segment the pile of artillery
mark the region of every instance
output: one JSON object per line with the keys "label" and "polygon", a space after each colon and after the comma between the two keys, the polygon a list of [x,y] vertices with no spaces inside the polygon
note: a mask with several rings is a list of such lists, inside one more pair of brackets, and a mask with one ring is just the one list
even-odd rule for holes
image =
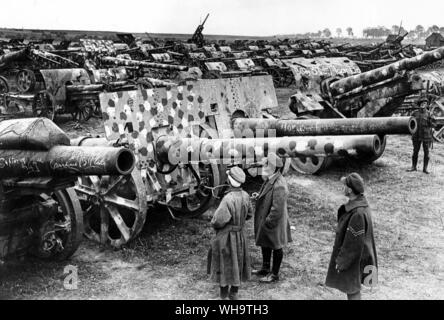
{"label": "pile of artillery", "polygon": [[[356,162],[372,162],[382,156],[389,134],[413,134],[418,127],[415,118],[392,116],[400,99],[422,90],[429,83],[418,77],[417,69],[444,58],[444,47],[373,70],[349,75],[338,73],[329,78],[318,77],[298,78],[298,91],[292,99],[295,119],[278,119],[268,112],[278,107],[272,75],[258,75],[212,79],[186,80],[178,84],[147,88],[141,87],[97,93],[97,102],[103,118],[105,138],[82,137],[71,140],[49,120],[44,118],[0,121],[0,170],[2,205],[0,211],[0,259],[26,250],[45,258],[64,258],[72,254],[78,246],[81,233],[103,244],[119,247],[136,238],[146,222],[148,207],[163,205],[174,219],[198,216],[208,209],[223,190],[227,167],[238,164],[252,176],[258,175],[262,161],[271,150],[285,160],[285,169],[292,167],[301,173],[313,174],[328,166],[333,159],[344,158]],[[95,62],[105,64],[125,64],[131,67],[135,60],[105,55]],[[64,83],[66,92],[72,92],[73,87],[81,92],[79,85]],[[89,75],[84,71],[70,77],[76,79]]]}
{"label": "pile of artillery", "polygon": [[[258,175],[263,158],[272,151],[285,159],[285,170],[291,168],[303,174],[315,174],[326,168],[334,159],[345,158],[352,162],[371,163],[383,155],[389,134],[413,134],[418,127],[414,118],[395,116],[399,109],[421,94],[429,96],[434,114],[442,117],[444,110],[441,95],[444,83],[441,71],[426,69],[444,60],[444,47],[431,51],[410,53],[406,48],[394,53],[393,44],[378,47],[378,56],[372,47],[333,46],[326,41],[307,40],[268,42],[207,43],[201,35],[203,23],[189,42],[140,42],[129,34],[119,34],[122,43],[85,39],[64,48],[54,48],[31,46],[4,49],[0,58],[0,77],[1,118],[34,115],[37,119],[5,120],[0,123],[0,171],[2,203],[0,210],[0,248],[0,259],[14,252],[30,250],[44,257],[66,257],[73,253],[79,242],[79,232],[103,244],[119,247],[136,238],[145,223],[148,207],[162,204],[173,218],[195,217],[207,210],[223,190],[227,166],[239,165],[252,176]],[[47,118],[68,112],[79,121],[95,115],[102,117],[106,137],[83,137],[71,140]],[[293,119],[278,118],[272,110],[278,110],[275,86],[291,85],[295,88],[289,106],[294,115]],[[368,57],[384,58],[383,64],[362,70],[362,53],[368,49],[373,52]],[[435,133],[436,140],[444,138],[442,124]],[[387,59],[387,53],[397,59]]]}
{"label": "pile of artillery", "polygon": [[185,80],[233,78],[268,74],[272,76],[275,87],[287,87],[297,85],[301,73],[309,74],[315,72],[325,78],[335,75],[345,76],[370,70],[392,63],[401,59],[415,56],[422,53],[422,49],[401,45],[404,35],[377,45],[351,45],[347,43],[335,45],[326,40],[298,39],[268,40],[236,40],[230,43],[224,40],[210,42],[204,39],[202,31],[208,15],[187,43],[182,41],[151,39],[141,40],[136,38],[131,34],[117,34],[118,41],[104,40],[81,39],[77,42],[63,41],[57,45],[41,43],[0,43],[0,117],[5,118],[24,116],[43,116],[53,119],[59,114],[71,114],[75,120],[84,121],[93,116],[101,116],[97,96],[102,92],[113,92],[170,86]]}

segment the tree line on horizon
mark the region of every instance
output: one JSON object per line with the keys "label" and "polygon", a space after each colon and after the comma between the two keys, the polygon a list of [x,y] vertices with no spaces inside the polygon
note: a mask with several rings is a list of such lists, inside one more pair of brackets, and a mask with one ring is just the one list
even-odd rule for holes
{"label": "tree line on horizon", "polygon": [[[362,33],[362,37],[367,38],[384,38],[391,34],[398,34],[403,35],[408,33],[406,38],[411,39],[423,39],[427,38],[430,34],[435,33],[441,33],[444,37],[444,27],[440,27],[436,25],[432,25],[427,28],[421,25],[417,25],[413,30],[406,30],[403,26],[394,25],[390,28],[383,26],[371,27],[367,27],[363,29]],[[328,38],[336,36],[339,38],[342,37],[347,37],[351,38],[355,37],[355,35],[352,27],[348,27],[344,30],[338,27],[335,31],[335,34],[328,28],[323,29],[316,32],[311,32],[300,34],[295,34],[294,37],[313,38],[321,38],[323,37]]]}

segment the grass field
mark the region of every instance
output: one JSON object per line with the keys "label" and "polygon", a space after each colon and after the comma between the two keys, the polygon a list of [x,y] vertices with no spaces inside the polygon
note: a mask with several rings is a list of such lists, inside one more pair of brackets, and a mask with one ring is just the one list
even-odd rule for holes
{"label": "grass field", "polygon": [[[444,182],[444,146],[436,144],[432,152],[431,175],[404,172],[410,166],[411,142],[408,136],[390,136],[385,154],[372,165],[360,166],[337,161],[330,169],[316,176],[305,176],[291,173],[286,176],[290,190],[289,211],[294,241],[286,247],[282,270],[282,281],[271,285],[261,285],[255,278],[244,284],[240,291],[240,299],[345,299],[344,294],[324,286],[325,277],[335,234],[336,210],[345,200],[339,180],[341,176],[353,171],[359,172],[366,180],[366,193],[372,209],[379,266],[379,287],[363,291],[363,299],[442,299],[444,292],[444,199],[442,195]],[[3,266],[0,273],[0,297],[8,299],[208,299],[217,298],[217,284],[211,283],[206,272],[207,249],[214,231],[208,225],[213,209],[198,219],[179,221],[172,220],[168,213],[160,208],[149,212],[146,225],[139,238],[123,249],[116,251],[85,240],[80,249],[71,260],[63,263],[46,263],[32,259]],[[77,290],[65,290],[63,286],[64,267],[70,264],[78,267],[80,283]],[[99,121],[93,121],[87,125],[77,126],[70,122],[62,124],[63,129],[69,131],[72,137],[86,132],[103,133]],[[260,250],[254,246],[251,222],[248,227],[252,260],[256,267],[260,265]],[[289,90],[277,90],[282,110],[286,108]],[[251,193],[259,189],[261,181],[253,178],[245,187]]]}

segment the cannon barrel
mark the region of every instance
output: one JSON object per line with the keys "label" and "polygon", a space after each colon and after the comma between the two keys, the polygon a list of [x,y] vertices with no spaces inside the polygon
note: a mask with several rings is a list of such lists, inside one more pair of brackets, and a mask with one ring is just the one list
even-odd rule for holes
{"label": "cannon barrel", "polygon": [[20,178],[43,177],[58,177],[88,175],[118,175],[130,173],[135,163],[135,158],[132,152],[124,148],[116,148],[104,145],[100,146],[72,146],[69,138],[57,125],[47,118],[30,118],[26,119],[13,119],[0,122],[0,179],[12,177]]}
{"label": "cannon barrel", "polygon": [[156,152],[158,160],[166,164],[176,165],[177,163],[202,162],[217,162],[227,164],[232,163],[233,160],[257,162],[261,160],[268,152],[273,151],[282,157],[297,158],[295,157],[328,156],[339,156],[354,155],[361,153],[378,154],[382,147],[380,138],[376,135],[352,135],[347,136],[315,136],[268,138],[212,139],[198,139],[194,138],[180,139],[175,139],[169,136],[160,136],[156,142]]}
{"label": "cannon barrel", "polygon": [[408,71],[413,70],[440,60],[444,58],[444,47],[441,47],[432,51],[424,53],[415,57],[407,58],[385,66],[359,74],[348,77],[332,82],[329,87],[331,94],[334,96],[345,93],[362,86],[366,86],[380,82],[394,77],[398,73],[402,71]]}
{"label": "cannon barrel", "polygon": [[131,151],[125,148],[103,147],[54,146],[48,151],[17,150],[9,149],[0,150],[0,179],[15,177],[60,177],[90,175],[122,175],[129,174],[133,169],[135,162],[135,158]]}
{"label": "cannon barrel", "polygon": [[148,68],[159,69],[172,70],[181,71],[185,71],[189,68],[187,66],[167,64],[150,62],[125,59],[112,57],[101,57],[100,60],[103,64],[122,66],[144,67]]}
{"label": "cannon barrel", "polygon": [[377,134],[381,135],[390,134],[415,134],[417,127],[417,123],[414,117],[376,117],[372,118],[345,118],[323,119],[292,120],[236,118],[233,122],[233,129],[245,135],[247,129],[257,133],[260,129],[266,136],[268,130],[274,130],[275,135],[279,137],[286,136],[312,136],[335,135],[360,135]]}
{"label": "cannon barrel", "polygon": [[29,52],[29,48],[25,48],[20,50],[4,54],[0,56],[0,66],[6,65],[11,62],[21,59],[27,56]]}

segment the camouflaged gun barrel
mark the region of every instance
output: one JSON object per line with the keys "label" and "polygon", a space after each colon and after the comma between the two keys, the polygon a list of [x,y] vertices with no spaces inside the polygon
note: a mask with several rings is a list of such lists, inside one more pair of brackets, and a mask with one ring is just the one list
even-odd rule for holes
{"label": "camouflaged gun barrel", "polygon": [[432,63],[440,60],[444,58],[444,47],[439,48],[411,58],[407,58],[385,66],[359,74],[348,77],[335,81],[330,84],[330,91],[333,96],[345,93],[362,86],[363,87],[383,81],[394,77],[398,73],[402,71],[409,71]]}
{"label": "camouflaged gun barrel", "polygon": [[39,150],[22,150],[6,149],[0,150],[0,179],[15,177],[63,177],[89,175],[122,175],[129,174],[133,169],[135,162],[135,158],[132,152],[125,148],[101,147],[54,146],[47,151]]}
{"label": "camouflaged gun barrel", "polygon": [[344,118],[322,119],[292,120],[268,119],[236,118],[233,122],[233,128],[237,133],[245,135],[246,130],[251,130],[256,133],[263,133],[265,137],[270,130],[276,130],[271,132],[279,137],[286,136],[312,136],[335,135],[359,135],[378,134],[382,135],[391,134],[415,134],[417,127],[417,123],[414,117],[376,117],[372,118]]}
{"label": "camouflaged gun barrel", "polygon": [[167,136],[159,137],[156,143],[156,153],[159,161],[166,164],[175,165],[179,163],[216,162],[227,164],[238,161],[244,161],[259,162],[269,152],[273,151],[282,157],[287,157],[291,158],[315,156],[338,156],[355,155],[361,152],[378,154],[381,149],[381,139],[376,135],[350,135],[348,136],[315,136],[293,137],[265,138],[198,139],[194,138],[177,139]]}
{"label": "camouflaged gun barrel", "polygon": [[177,65],[158,63],[143,61],[125,59],[112,57],[102,57],[100,59],[103,64],[122,66],[143,67],[157,69],[171,70],[180,71],[185,71],[189,68],[187,66]]}
{"label": "camouflaged gun barrel", "polygon": [[93,91],[102,91],[105,89],[121,89],[126,86],[132,87],[134,86],[127,81],[116,81],[106,84],[99,84],[77,85],[67,85],[65,88],[67,92],[72,93],[92,92]]}
{"label": "camouflaged gun barrel", "polygon": [[6,65],[11,62],[21,59],[22,59],[27,56],[27,55],[29,51],[28,47],[20,50],[4,54],[0,56],[0,66]]}

